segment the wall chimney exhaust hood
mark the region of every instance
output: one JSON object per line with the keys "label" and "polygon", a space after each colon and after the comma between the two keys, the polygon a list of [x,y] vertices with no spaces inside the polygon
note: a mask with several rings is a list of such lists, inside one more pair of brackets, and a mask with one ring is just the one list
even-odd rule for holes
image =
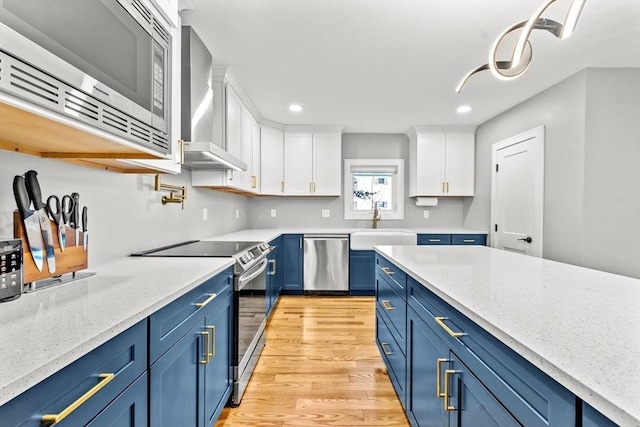
{"label": "wall chimney exhaust hood", "polygon": [[204,44],[195,32],[191,26],[182,26],[182,49],[181,70],[182,74],[181,89],[181,125],[184,144],[184,167],[193,170],[225,170],[234,169],[240,171],[248,170],[246,163],[227,152],[224,148],[214,142],[214,109],[212,83],[212,57]]}

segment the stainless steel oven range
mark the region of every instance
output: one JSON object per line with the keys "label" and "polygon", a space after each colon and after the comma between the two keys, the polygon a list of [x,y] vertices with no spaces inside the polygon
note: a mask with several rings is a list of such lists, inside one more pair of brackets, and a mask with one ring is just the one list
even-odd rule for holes
{"label": "stainless steel oven range", "polygon": [[235,315],[233,336],[234,360],[234,388],[231,402],[235,405],[240,404],[241,399],[256,364],[264,346],[264,332],[266,324],[266,277],[267,255],[273,248],[263,242],[203,241],[189,241],[133,254],[130,256],[161,257],[233,257],[236,261],[234,267],[234,295]]}

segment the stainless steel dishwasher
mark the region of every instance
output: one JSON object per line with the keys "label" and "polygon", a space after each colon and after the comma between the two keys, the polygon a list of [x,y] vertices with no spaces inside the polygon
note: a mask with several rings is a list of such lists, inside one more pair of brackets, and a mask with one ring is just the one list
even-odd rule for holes
{"label": "stainless steel dishwasher", "polygon": [[347,235],[325,234],[305,234],[303,239],[304,245],[304,293],[347,294],[349,289],[349,248]]}

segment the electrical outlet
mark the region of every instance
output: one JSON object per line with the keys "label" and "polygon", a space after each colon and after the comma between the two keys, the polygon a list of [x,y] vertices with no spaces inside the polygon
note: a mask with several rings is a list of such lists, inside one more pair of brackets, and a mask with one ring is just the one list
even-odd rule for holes
{"label": "electrical outlet", "polygon": [[330,217],[330,210],[328,209],[322,209],[322,217]]}
{"label": "electrical outlet", "polygon": [[236,209],[235,212],[235,218],[238,219],[239,219],[240,215],[240,213],[239,209]]}
{"label": "electrical outlet", "polygon": [[424,210],[423,212],[424,218],[429,218],[429,210]]}
{"label": "electrical outlet", "polygon": [[276,209],[271,209],[271,217],[276,217]]}
{"label": "electrical outlet", "polygon": [[203,221],[207,221],[208,219],[208,210],[207,208],[203,208],[202,213],[202,217]]}

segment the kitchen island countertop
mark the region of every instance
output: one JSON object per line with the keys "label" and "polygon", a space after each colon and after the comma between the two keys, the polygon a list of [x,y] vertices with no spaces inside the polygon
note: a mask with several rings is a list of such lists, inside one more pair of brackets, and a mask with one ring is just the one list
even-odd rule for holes
{"label": "kitchen island countertop", "polygon": [[0,406],[127,329],[190,290],[234,264],[234,260],[230,258],[126,258],[121,260],[86,270],[97,274],[87,278],[54,286],[23,295],[16,300],[0,304]]}
{"label": "kitchen island countertop", "polygon": [[640,280],[571,265],[479,246],[375,246],[377,251],[452,306],[586,402],[621,426],[640,426]]}

